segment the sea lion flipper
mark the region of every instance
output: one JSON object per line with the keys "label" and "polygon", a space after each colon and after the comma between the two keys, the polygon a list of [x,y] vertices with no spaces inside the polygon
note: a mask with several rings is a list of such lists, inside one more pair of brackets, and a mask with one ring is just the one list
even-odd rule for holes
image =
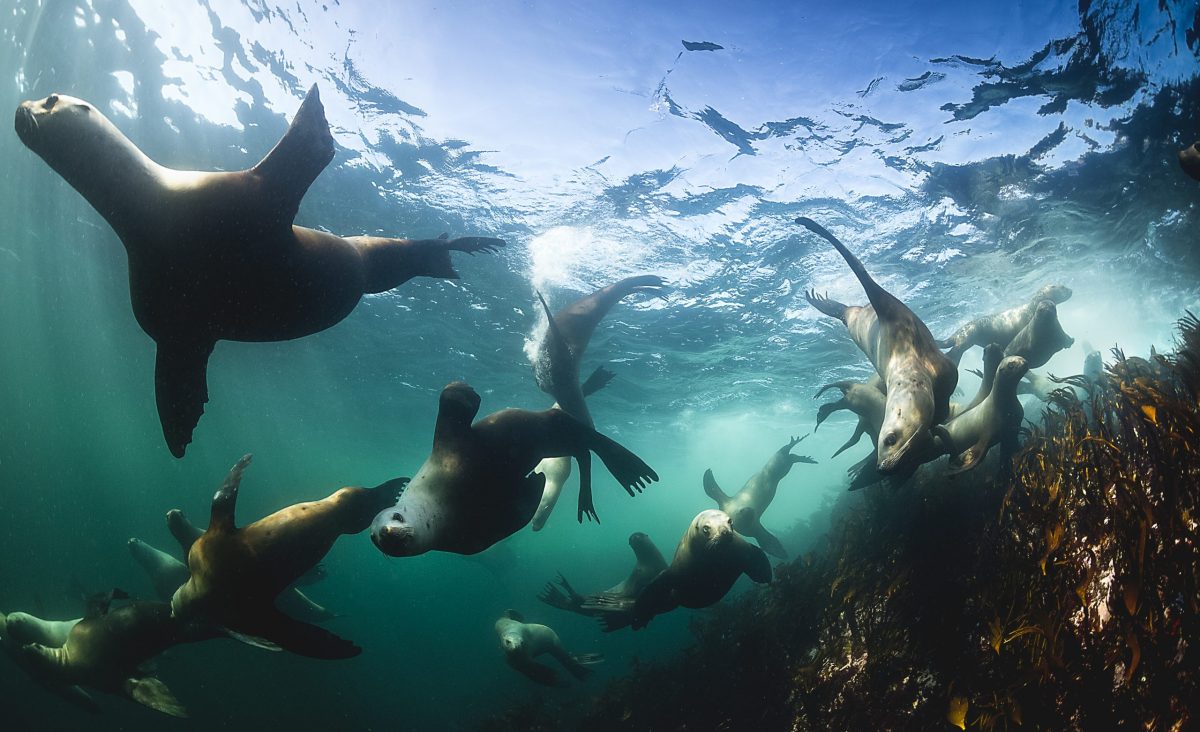
{"label": "sea lion flipper", "polygon": [[853,434],[831,457],[831,459],[837,456],[847,449],[858,443],[863,435],[867,432],[866,428],[861,419],[860,419]]}
{"label": "sea lion flipper", "polygon": [[52,688],[58,695],[87,712],[95,714],[100,712],[101,708],[95,700],[86,690],[79,686],[56,686]]}
{"label": "sea lion flipper", "polygon": [[806,217],[798,217],[796,222],[825,239],[839,252],[859,281],[876,313],[881,318],[892,317],[898,310],[902,312],[907,309],[900,301],[876,283],[856,256],[851,253],[847,247],[823,226]]}
{"label": "sea lion flipper", "polygon": [[760,524],[759,531],[753,535],[761,548],[767,553],[780,559],[786,560],[788,557],[788,553],[778,538]]}
{"label": "sea lion flipper", "polygon": [[166,521],[169,531],[179,544],[185,561],[192,545],[204,532],[192,524],[180,509],[172,509],[166,513]]}
{"label": "sea lion flipper", "polygon": [[235,463],[218,489],[212,500],[209,526],[207,531],[232,531],[235,527],[235,509],[241,481],[245,471],[252,459],[252,454],[246,454]]}
{"label": "sea lion flipper", "polygon": [[806,290],[804,294],[807,301],[816,309],[822,313],[845,323],[847,306],[826,296],[820,296],[813,290]]}
{"label": "sea lion flipper", "polygon": [[188,715],[186,710],[162,681],[154,677],[127,678],[123,685],[123,690],[130,699],[157,711],[179,718],[186,718]]}
{"label": "sea lion flipper", "polygon": [[772,568],[768,557],[762,549],[742,540],[739,546],[743,565],[743,572],[755,582],[761,584],[769,584],[773,578]]}
{"label": "sea lion flipper", "polygon": [[577,509],[577,522],[582,523],[585,514],[589,521],[600,523],[593,504],[592,489],[591,452],[586,449],[576,457],[579,467],[579,491]]}
{"label": "sea lion flipper", "polygon": [[156,402],[163,434],[169,449],[176,458],[183,458],[187,445],[191,442],[193,431],[204,411],[204,405],[208,400],[206,379],[207,363],[214,346],[213,342],[203,343],[158,342],[155,369]]}
{"label": "sea lion flipper", "polygon": [[286,132],[274,147],[252,170],[260,179],[271,198],[279,224],[290,225],[296,216],[300,202],[313,182],[332,160],[335,154],[334,142],[315,83],[310,89]]}
{"label": "sea lion flipper", "polygon": [[649,483],[659,480],[658,474],[638,456],[616,442],[590,428],[583,427],[590,435],[590,449],[596,453],[609,471],[625,489],[630,496],[634,496],[634,491],[641,492]]}
{"label": "sea lion flipper", "polygon": [[537,683],[548,686],[564,686],[566,682],[553,668],[545,664],[532,660],[526,656],[515,654],[507,654],[506,659],[510,666]]}
{"label": "sea lion flipper", "polygon": [[318,626],[296,620],[273,608],[267,621],[271,636],[270,640],[276,643],[282,648],[296,654],[319,659],[336,660],[351,658],[360,654],[363,650],[354,643]]}
{"label": "sea lion flipper", "polygon": [[711,469],[707,469],[703,475],[703,487],[706,494],[720,506],[723,506],[732,499],[720,487],[716,481]]}
{"label": "sea lion flipper", "polygon": [[615,373],[607,369],[603,365],[596,368],[590,376],[585,380],[581,386],[581,391],[585,397],[590,396],[606,386],[615,377]]}

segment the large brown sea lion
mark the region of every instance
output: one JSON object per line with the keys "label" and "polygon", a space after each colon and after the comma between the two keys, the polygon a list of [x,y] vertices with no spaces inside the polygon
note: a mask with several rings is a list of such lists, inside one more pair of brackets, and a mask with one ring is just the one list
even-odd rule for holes
{"label": "large brown sea lion", "polygon": [[779,482],[788,474],[795,463],[815,464],[816,460],[804,455],[794,455],[789,451],[805,437],[792,437],[789,442],[772,454],[763,468],[748,479],[739,492],[732,496],[727,495],[717,483],[711,469],[707,469],[703,476],[703,485],[706,495],[718,504],[718,508],[731,518],[733,529],[738,533],[755,539],[763,550],[776,557],[786,559],[788,554],[780,541],[761,524],[761,517],[776,495]]}
{"label": "large brown sea lion", "polygon": [[380,512],[371,527],[372,539],[380,550],[391,556],[415,556],[432,550],[468,554],[480,552],[528,525],[543,493],[545,476],[531,471],[546,457],[573,456],[581,465],[581,491],[591,492],[590,462],[579,461],[586,451],[594,451],[631,497],[659,476],[635,454],[558,408],[537,412],[509,408],[492,414],[472,424],[482,402],[473,387],[457,381],[443,388],[435,430],[432,452],[395,505]]}
{"label": "large brown sea lion", "polygon": [[324,330],[346,317],[364,294],[387,291],[416,276],[457,278],[448,251],[493,251],[505,242],[492,238],[408,240],[367,236],[343,238],[326,232],[292,225],[303,195],[334,156],[334,142],[314,84],[284,137],[255,167],[239,172],[176,171],[160,166],[146,156],[93,106],[82,100],[58,94],[20,104],[14,124],[19,138],[83,195],[114,229],[127,250],[132,307],[137,321],[158,346],[155,373],[156,400],[164,436],[173,456],[182,457],[207,400],[206,366],[217,340],[268,341],[294,339]]}
{"label": "large brown sea lion", "polygon": [[[555,398],[556,406],[590,427],[594,427],[580,380],[581,363],[595,328],[613,306],[634,292],[659,290],[666,284],[659,276],[646,275],[626,278],[595,291],[552,314],[544,297],[537,293],[548,320],[548,325],[534,360],[534,374],[538,387]],[[539,529],[545,522],[557,499],[556,485],[561,490],[561,484],[569,473],[569,464],[564,471],[561,465],[547,470],[547,495],[539,507],[534,528]],[[585,514],[592,520],[596,518],[589,493],[585,494],[582,482],[576,517],[581,523]],[[590,462],[590,452],[579,456],[581,476],[591,465],[584,467],[583,462]]]}
{"label": "large brown sea lion", "polygon": [[366,529],[377,512],[393,502],[408,478],[398,478],[371,489],[348,486],[321,500],[291,505],[240,529],[235,524],[235,510],[241,478],[250,461],[249,454],[237,462],[214,497],[208,529],[192,545],[188,555],[189,580],[174,595],[170,605],[175,616],[221,627],[242,638],[260,639],[298,654],[323,659],[349,658],[362,652],[358,646],[314,625],[291,618],[275,606],[277,597],[323,558],[340,535],[358,533]]}
{"label": "large brown sea lion", "polygon": [[800,217],[795,221],[825,239],[841,254],[863,287],[870,302],[869,306],[851,308],[809,292],[805,297],[821,312],[839,319],[846,325],[853,340],[868,357],[886,384],[885,411],[877,447],[877,468],[885,474],[897,470],[909,455],[921,452],[932,438],[932,428],[947,419],[950,413],[950,399],[957,385],[958,375],[956,366],[942,353],[925,324],[908,307],[877,284],[854,255],[832,234],[811,219]]}

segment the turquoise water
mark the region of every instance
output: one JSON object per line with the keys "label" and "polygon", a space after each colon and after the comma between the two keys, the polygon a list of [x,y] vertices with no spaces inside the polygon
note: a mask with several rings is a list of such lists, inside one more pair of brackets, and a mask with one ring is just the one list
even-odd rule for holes
{"label": "turquoise water", "polygon": [[[153,590],[124,545],[131,536],[171,549],[162,514],[176,506],[203,525],[212,492],[240,454],[254,453],[237,511],[242,524],[296,501],[414,473],[428,454],[440,387],[461,378],[483,395],[482,415],[509,406],[543,409],[552,401],[534,385],[528,356],[544,325],[534,288],[555,308],[625,275],[658,274],[670,282],[664,297],[630,296],[596,330],[583,371],[605,362],[618,378],[588,402],[598,428],[642,456],[663,479],[631,500],[597,464],[595,494],[601,525],[574,522],[574,477],[544,532],[520,531],[480,560],[433,554],[413,559],[384,558],[364,535],[343,538],[324,561],[329,576],[310,593],[341,616],[328,626],[366,649],[350,662],[321,662],[220,641],[175,648],[158,660],[159,673],[193,715],[182,723],[101,694],[103,729],[324,724],[360,729],[454,729],[530,696],[592,697],[636,658],[666,658],[689,642],[689,610],[657,618],[647,630],[603,635],[590,620],[538,604],[536,592],[560,570],[583,592],[616,584],[630,568],[629,533],[646,531],[668,558],[690,517],[710,506],[699,481],[706,467],[732,492],[791,436],[812,431],[822,383],[868,376],[871,368],[840,327],[803,301],[806,287],[855,304],[861,289],[832,249],[791,223],[800,214],[825,223],[859,254],[870,271],[942,336],[970,318],[1018,304],[1045,282],[1064,282],[1076,293],[1058,312],[1077,346],[1057,354],[1042,372],[1079,373],[1086,344],[1139,354],[1169,344],[1175,317],[1198,306],[1197,183],[1180,172],[1174,152],[1200,136],[1195,3],[986,4],[965,13],[923,3],[753,5],[527,4],[238,3],[50,2],[0,5],[0,88],[10,107],[57,91],[90,100],[155,161],[180,169],[235,170],[254,164],[281,135],[311,83],[319,85],[338,153],[305,198],[296,223],[344,234],[498,236],[509,243],[500,255],[453,256],[461,281],[418,280],[364,300],[342,323],[313,336],[283,343],[219,343],[208,367],[209,403],[184,460],[173,459],[163,444],[153,397],[154,345],[131,316],[124,250],[102,217],[12,134],[0,135],[0,375],[0,608],[64,619],[82,614],[79,593],[117,586],[147,598]],[[844,490],[846,469],[869,453],[864,443],[830,461],[855,424],[842,412],[796,448],[820,463],[793,467],[764,521],[795,554],[816,538],[792,531]],[[570,650],[603,652],[607,659],[588,684],[557,692],[535,687],[504,664],[491,624],[509,606],[556,628]],[[6,659],[0,661],[0,705],[23,728],[74,728],[90,719],[37,687]],[[722,46],[688,51],[681,40]]]}

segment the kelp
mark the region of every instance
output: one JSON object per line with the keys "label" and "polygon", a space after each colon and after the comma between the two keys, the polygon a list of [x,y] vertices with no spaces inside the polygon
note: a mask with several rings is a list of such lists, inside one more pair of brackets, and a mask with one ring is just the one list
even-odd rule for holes
{"label": "kelp", "polygon": [[[932,729],[1001,730],[1190,729],[1197,721],[1200,600],[1200,322],[1190,313],[1179,322],[1179,345],[1173,357],[1127,358],[1118,351],[1102,377],[1081,396],[1071,389],[1056,390],[1038,424],[1029,424],[1022,447],[1008,462],[995,459],[974,473],[953,479],[935,470],[919,473],[912,485],[896,492],[878,487],[843,496],[833,508],[829,529],[815,550],[779,568],[773,585],[744,593],[693,625],[697,642],[672,661],[640,665],[589,702],[524,710],[520,722],[530,728],[600,730],[723,730]],[[497,717],[485,729],[516,729]]]}

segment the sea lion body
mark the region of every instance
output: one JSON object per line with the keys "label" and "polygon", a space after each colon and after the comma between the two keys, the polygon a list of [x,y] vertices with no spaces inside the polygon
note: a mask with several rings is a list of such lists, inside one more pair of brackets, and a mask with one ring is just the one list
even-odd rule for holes
{"label": "sea lion body", "polygon": [[[432,550],[468,554],[480,552],[529,524],[543,494],[545,476],[531,472],[544,458],[570,456],[578,460],[584,452],[594,451],[630,495],[658,477],[639,457],[558,408],[537,412],[515,409],[500,410],[472,424],[482,400],[468,384],[457,382],[446,386],[441,395],[432,452],[395,505],[380,512],[371,526],[372,539],[380,550],[391,556],[413,556]],[[581,485],[590,486],[590,473],[581,474]],[[582,472],[590,469],[590,462],[580,462]]]}
{"label": "sea lion body", "polygon": [[1017,396],[1017,387],[1029,368],[1024,358],[1017,356],[1008,356],[1001,361],[996,369],[991,389],[987,397],[974,407],[946,423],[944,434],[949,436],[950,444],[944,447],[954,453],[950,462],[952,472],[960,472],[971,469],[981,462],[992,445],[1001,444],[1008,455],[1016,451],[1018,432],[1025,413]]}
{"label": "sea lion body", "polygon": [[1179,151],[1178,158],[1181,167],[1189,176],[1200,182],[1200,140]]}
{"label": "sea lion body", "polygon": [[963,353],[975,346],[985,347],[993,342],[1004,349],[1032,319],[1039,302],[1048,300],[1060,305],[1072,296],[1072,290],[1064,285],[1053,284],[1043,286],[1026,304],[1005,310],[1000,313],[975,319],[958,329],[952,336],[939,342],[940,347],[951,349],[946,354],[953,362],[958,363]]}
{"label": "sea lion body", "polygon": [[319,658],[332,659],[353,657],[362,651],[356,645],[315,626],[287,616],[274,606],[278,597],[323,558],[340,535],[359,533],[367,528],[376,512],[393,501],[407,479],[393,480],[371,489],[354,487],[342,488],[325,499],[291,505],[244,527],[234,526],[234,510],[242,475],[251,458],[247,454],[234,467],[213,500],[212,516],[207,530],[192,545],[188,555],[189,580],[175,594],[170,605],[176,616],[200,619],[243,636],[264,639],[294,653]]}
{"label": "sea lion body", "polygon": [[[844,395],[839,401],[823,404],[818,410],[817,427],[835,411],[844,410],[852,411],[859,419],[853,435],[830,457],[835,457],[858,442],[863,435],[870,436],[873,448],[877,442],[886,410],[886,401],[884,392],[871,381],[860,383],[848,381],[839,381],[823,386],[814,397],[819,397],[826,391],[832,388],[838,388]],[[882,384],[876,376],[874,380]]]}
{"label": "sea lion body", "polygon": [[761,517],[776,495],[779,482],[789,473],[793,465],[799,462],[816,463],[811,457],[791,454],[790,450],[804,438],[792,438],[788,443],[772,454],[764,467],[748,479],[739,492],[732,496],[725,494],[717,483],[711,469],[704,472],[703,481],[705,493],[718,504],[718,508],[731,518],[733,529],[739,534],[754,538],[762,549],[775,557],[786,559],[788,554],[780,541],[761,524]]}
{"label": "sea lion body", "polygon": [[206,371],[208,359],[217,340],[274,341],[298,338],[327,329],[350,313],[364,294],[386,291],[415,276],[456,277],[448,251],[494,251],[503,241],[483,238],[416,240],[340,236],[292,224],[303,195],[334,156],[334,142],[314,85],[282,140],[254,168],[236,172],[177,171],[155,164],[94,107],[81,99],[56,94],[18,106],[15,125],[20,139],[77,190],[112,227],[126,248],[132,309],[140,326],[157,343],[156,398],[165,438],[173,455],[182,457],[207,400]]}
{"label": "sea lion body", "polygon": [[635,555],[636,562],[629,575],[619,583],[601,592],[586,596],[578,594],[563,576],[559,575],[559,588],[548,582],[538,597],[542,602],[561,609],[587,616],[595,616],[604,612],[589,606],[602,602],[601,597],[614,601],[635,600],[638,594],[660,573],[667,568],[668,564],[663,556],[647,535],[641,532],[634,532],[629,538],[629,544]]}
{"label": "sea lion body", "polygon": [[1056,307],[1053,301],[1046,299],[1038,303],[1028,323],[1021,329],[1004,350],[1005,357],[1018,356],[1024,358],[1029,368],[1039,368],[1045,365],[1054,354],[1069,347],[1074,344],[1074,339],[1064,332],[1058,320]]}
{"label": "sea lion body", "polygon": [[877,466],[882,473],[889,473],[900,469],[910,456],[921,452],[932,438],[931,428],[947,419],[950,411],[950,399],[957,385],[958,375],[956,366],[942,353],[925,324],[906,305],[882,288],[872,279],[858,259],[832,234],[811,219],[800,217],[797,222],[828,241],[839,252],[863,287],[871,303],[869,309],[848,307],[810,292],[805,297],[819,310],[845,323],[853,340],[868,357],[886,384],[885,411],[877,447]]}
{"label": "sea lion body", "polygon": [[516,611],[508,610],[494,623],[494,628],[500,639],[500,644],[509,665],[536,682],[550,686],[561,686],[564,682],[555,670],[533,659],[549,653],[573,676],[582,682],[593,672],[586,666],[602,661],[603,657],[598,654],[585,654],[581,656],[573,656],[564,649],[556,632],[548,626],[524,622],[524,618]]}

